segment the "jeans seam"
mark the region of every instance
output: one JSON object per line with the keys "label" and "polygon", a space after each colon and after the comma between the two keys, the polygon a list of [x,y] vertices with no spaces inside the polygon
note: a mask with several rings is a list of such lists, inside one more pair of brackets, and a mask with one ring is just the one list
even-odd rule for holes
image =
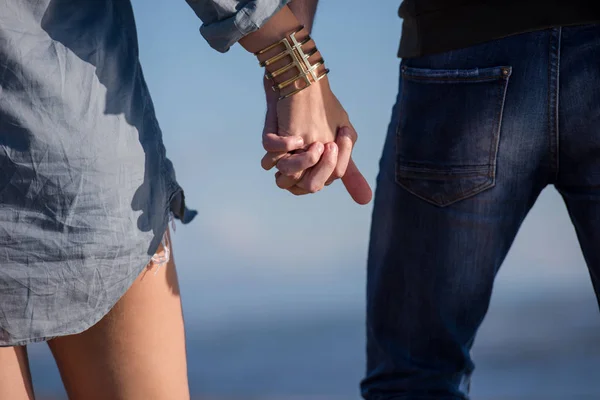
{"label": "jeans seam", "polygon": [[561,57],[562,35],[562,27],[559,27],[558,35],[557,52],[556,79],[556,92],[555,96],[556,100],[555,109],[555,125],[556,133],[555,137],[556,143],[556,169],[555,180],[557,180],[559,174],[560,166],[560,137],[559,116],[560,94],[560,69]]}
{"label": "jeans seam", "polygon": [[548,126],[549,142],[550,172],[552,181],[556,181],[559,173],[559,127],[558,129],[559,119],[558,113],[559,105],[559,85],[560,63],[560,51],[562,36],[562,27],[551,29],[549,48],[548,71]]}
{"label": "jeans seam", "polygon": [[463,192],[451,200],[443,204],[437,202],[417,193],[399,179],[396,180],[396,183],[409,192],[415,196],[429,203],[438,207],[445,207],[457,202],[464,200],[468,198],[495,186],[495,179],[487,177],[492,180],[479,185],[468,191]]}
{"label": "jeans seam", "polygon": [[497,160],[502,124],[504,109],[506,101],[506,96],[510,77],[508,76],[501,80],[500,91],[501,95],[500,106],[498,111],[497,122],[497,130],[492,141],[490,152],[490,156],[489,163],[491,172],[490,176],[495,182],[496,176],[497,164]]}
{"label": "jeans seam", "polygon": [[[474,165],[465,164],[461,165],[460,164],[448,166],[442,166],[402,160],[398,159],[398,166],[399,170],[409,173],[411,172],[427,176],[449,176],[456,175],[457,177],[472,176],[489,175],[489,169],[490,165],[488,160],[488,164]],[[490,161],[493,159],[490,156]]]}
{"label": "jeans seam", "polygon": [[432,76],[430,77],[426,76],[422,76],[412,75],[407,73],[403,76],[408,80],[423,82],[440,83],[451,83],[470,82],[475,83],[492,82],[498,80],[498,78],[492,77],[493,78],[475,77],[436,77]]}

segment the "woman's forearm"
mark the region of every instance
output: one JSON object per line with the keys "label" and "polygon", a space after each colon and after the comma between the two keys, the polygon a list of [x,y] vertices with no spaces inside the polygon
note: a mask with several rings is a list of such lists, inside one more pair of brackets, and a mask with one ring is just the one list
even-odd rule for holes
{"label": "woman's forearm", "polygon": [[285,6],[269,19],[260,29],[245,36],[239,42],[246,50],[252,53],[255,53],[280,40],[290,33],[296,30],[301,24],[294,14],[288,6]]}

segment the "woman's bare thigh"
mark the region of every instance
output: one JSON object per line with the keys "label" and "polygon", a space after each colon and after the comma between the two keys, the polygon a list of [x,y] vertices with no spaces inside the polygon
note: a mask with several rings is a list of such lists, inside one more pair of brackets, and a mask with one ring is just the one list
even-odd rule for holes
{"label": "woman's bare thigh", "polygon": [[[182,400],[189,399],[185,345],[184,327],[178,281],[172,251],[169,262],[159,268],[150,264],[116,305],[101,321],[83,333],[52,339],[48,344],[55,358],[70,400],[155,400]],[[159,253],[165,250],[161,246]]]}
{"label": "woman's bare thigh", "polygon": [[27,355],[27,347],[17,346],[15,347],[4,347],[0,348],[0,399],[23,400],[34,400],[34,395],[32,385],[31,375]]}

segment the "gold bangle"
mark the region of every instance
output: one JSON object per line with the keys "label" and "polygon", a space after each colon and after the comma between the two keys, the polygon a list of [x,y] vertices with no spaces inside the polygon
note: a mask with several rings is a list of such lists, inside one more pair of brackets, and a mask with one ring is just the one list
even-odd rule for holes
{"label": "gold bangle", "polygon": [[[259,51],[254,53],[255,57],[263,54],[276,47],[281,44],[281,43],[285,38]],[[304,26],[302,25],[294,31],[287,35],[286,36],[294,35],[300,32],[304,29]]]}
{"label": "gold bangle", "polygon": [[[324,65],[324,61],[325,60],[321,59],[320,60],[315,63],[315,64],[311,66],[309,71],[302,72],[300,73],[296,76],[276,85],[275,84],[276,89],[280,90],[288,86],[297,80],[304,78],[308,73],[313,72],[319,67],[323,65]],[[315,81],[319,78],[315,75]]]}
{"label": "gold bangle", "polygon": [[259,63],[261,67],[266,67],[289,56],[292,59],[290,63],[272,72],[265,73],[265,78],[271,80],[292,69],[296,68],[299,74],[285,81],[274,85],[273,90],[281,90],[300,80],[304,81],[304,86],[280,97],[280,100],[296,94],[305,89],[314,83],[319,81],[329,73],[329,69],[325,69],[321,74],[317,74],[317,69],[324,65],[324,60],[321,58],[311,65],[309,58],[319,52],[316,47],[309,52],[305,53],[302,47],[312,40],[309,34],[304,40],[299,42],[295,36],[305,28],[302,26],[279,41],[255,53],[256,57],[262,55],[282,45],[284,46],[284,50],[266,60]]}
{"label": "gold bangle", "polygon": [[[309,87],[311,85],[309,84],[305,86],[283,96],[279,96],[279,100],[282,100],[292,96],[296,94]],[[325,77],[325,76],[329,74],[330,70],[326,69],[317,77],[316,81],[318,81]]]}
{"label": "gold bangle", "polygon": [[[297,65],[293,64],[295,63],[291,63],[271,73],[268,72],[265,74],[265,78],[271,80],[276,77],[286,72]],[[315,48],[308,53],[306,53],[306,55],[307,59],[308,59],[319,51]],[[322,59],[318,61],[318,62],[322,62]]]}

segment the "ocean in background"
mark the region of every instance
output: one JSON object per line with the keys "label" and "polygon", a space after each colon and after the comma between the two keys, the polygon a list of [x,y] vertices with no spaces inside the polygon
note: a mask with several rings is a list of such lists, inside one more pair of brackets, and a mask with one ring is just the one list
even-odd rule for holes
{"label": "ocean in background", "polygon": [[[333,314],[248,316],[222,324],[199,326],[188,315],[188,347],[190,383],[193,396],[200,399],[237,399],[252,400],[281,399],[316,400],[359,399],[358,386],[364,367],[364,332],[363,317],[360,312],[340,312]],[[510,301],[494,302],[479,334],[473,353],[477,367],[472,384],[473,399],[490,400],[553,400],[575,400],[600,399],[600,319],[595,299],[589,290],[567,297],[563,294],[556,298],[548,296]],[[61,399],[65,398],[55,366],[45,346],[38,343],[29,349],[37,395]]]}

